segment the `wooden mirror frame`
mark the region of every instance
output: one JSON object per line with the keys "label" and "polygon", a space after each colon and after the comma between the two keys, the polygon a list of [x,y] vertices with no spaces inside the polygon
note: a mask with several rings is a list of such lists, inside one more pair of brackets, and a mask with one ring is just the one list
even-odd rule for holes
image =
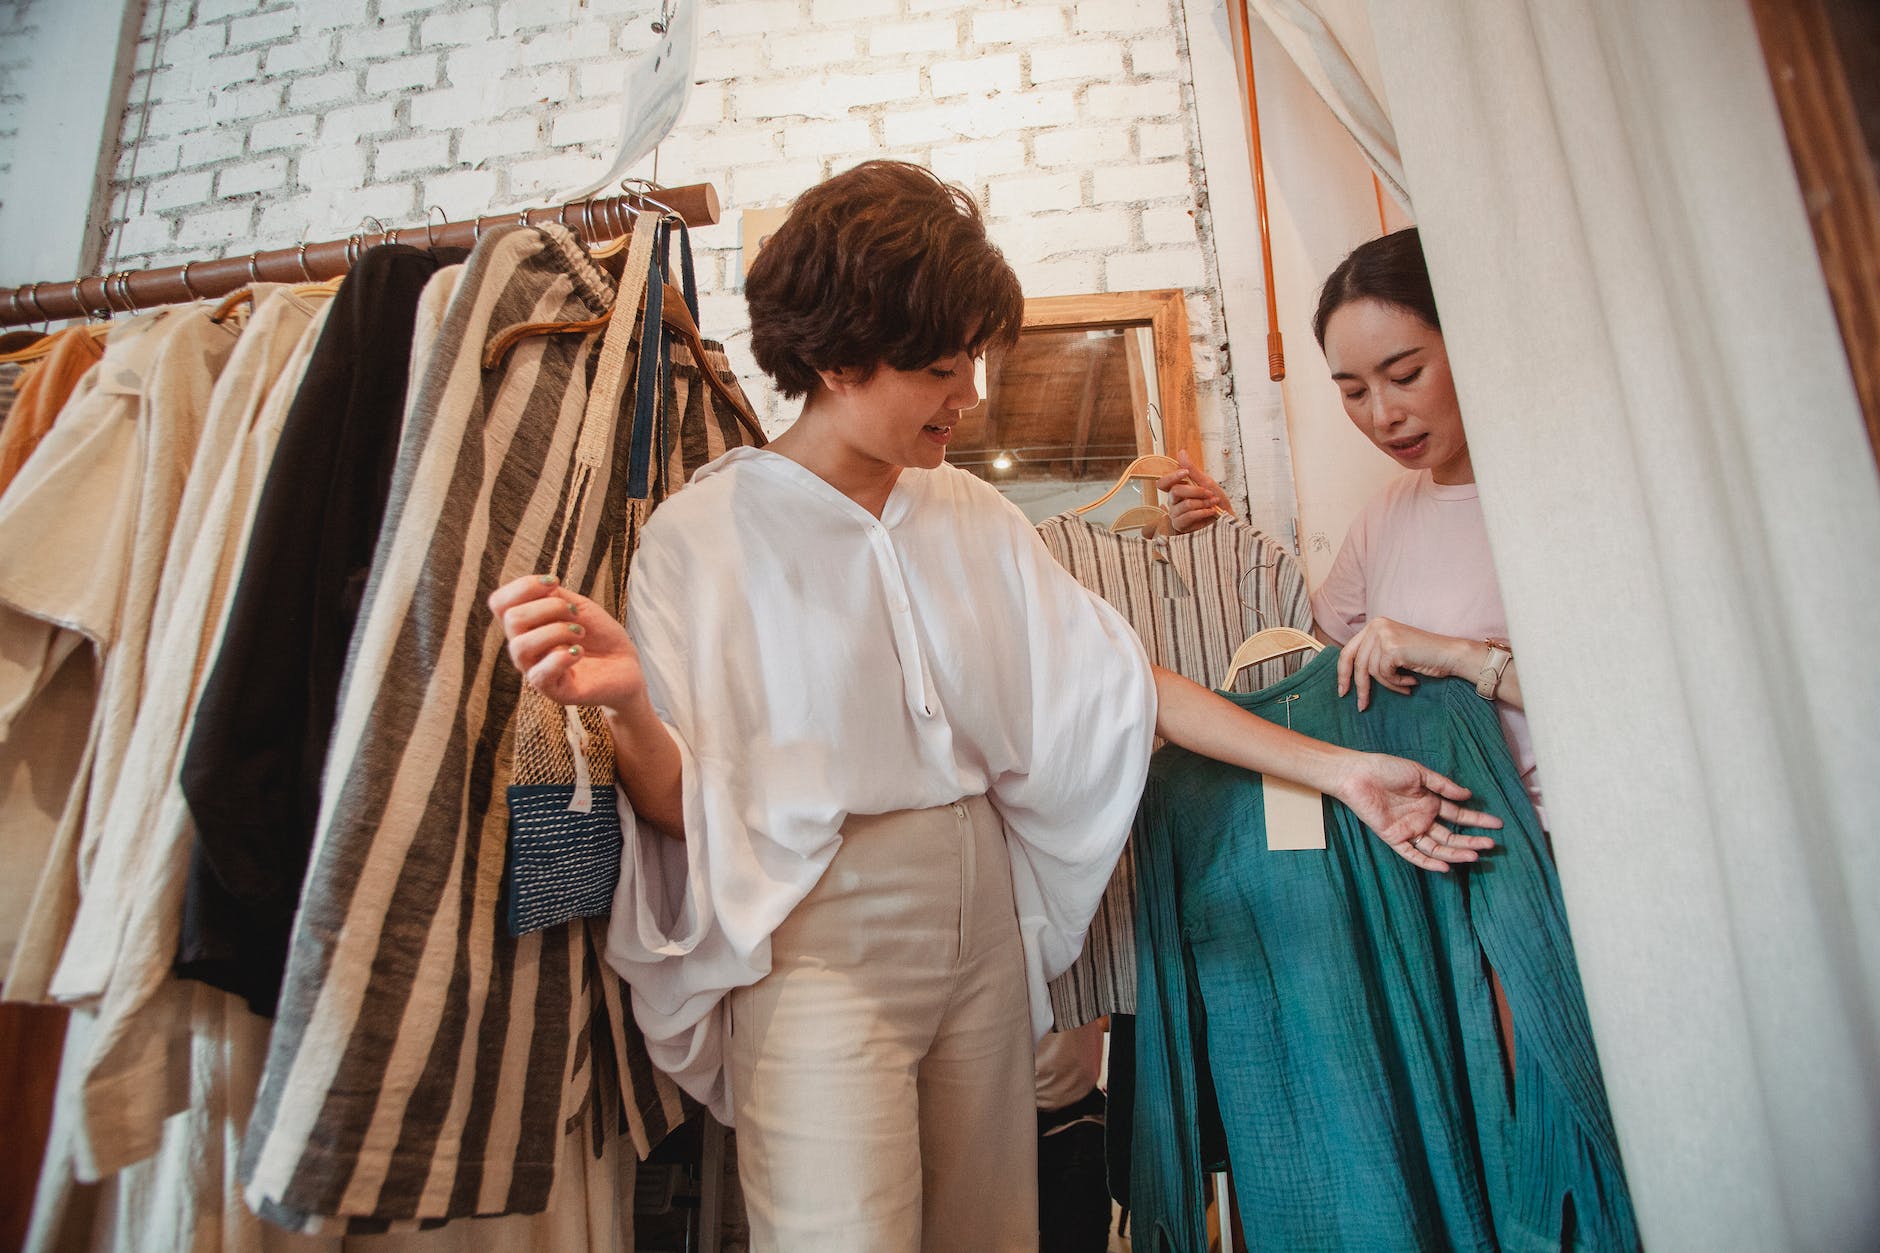
{"label": "wooden mirror frame", "polygon": [[[1025,299],[1023,332],[1089,329],[1116,329],[1146,325],[1150,327],[1159,396],[1157,402],[1165,447],[1156,450],[1146,438],[1146,395],[1135,405],[1140,453],[1160,451],[1172,457],[1178,449],[1186,449],[1197,466],[1204,466],[1199,437],[1195,381],[1185,294],[1180,288],[1034,298]],[[989,392],[997,385],[990,379]]]}

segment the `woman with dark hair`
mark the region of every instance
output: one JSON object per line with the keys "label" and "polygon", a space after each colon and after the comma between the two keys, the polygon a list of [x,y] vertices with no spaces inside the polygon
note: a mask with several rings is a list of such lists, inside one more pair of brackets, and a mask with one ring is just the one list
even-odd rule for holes
{"label": "woman with dark hair", "polygon": [[626,842],[607,955],[628,981],[652,1057],[739,1132],[740,1175],[758,1250],[1012,1250],[1036,1248],[1033,1039],[1050,1024],[1044,980],[1073,960],[1131,821],[1155,733],[1229,762],[1303,781],[1349,805],[1403,857],[1431,871],[1471,860],[1492,841],[1450,829],[1501,823],[1457,806],[1467,792],[1415,762],[1335,748],[1285,731],[1148,662],[1124,620],[1053,563],[1024,517],[989,485],[943,462],[960,411],[975,405],[974,357],[1019,331],[1021,290],[968,196],[914,165],[877,160],[830,179],[799,198],[747,275],[755,357],[802,413],[767,449],[740,448],[701,470],[648,521],[632,570],[626,627],[550,579],[517,580],[490,599],[528,682],[555,700],[601,707],[614,734]]}
{"label": "woman with dark hair", "polygon": [[1423,677],[1463,676],[1497,706],[1504,733],[1537,811],[1541,798],[1518,675],[1486,536],[1470,455],[1432,288],[1415,227],[1359,245],[1326,279],[1312,325],[1351,420],[1372,442],[1410,471],[1385,487],[1354,521],[1330,573],[1312,596],[1314,618],[1323,637],[1340,646],[1340,693],[1356,687],[1360,708],[1368,707],[1373,683],[1403,694]]}

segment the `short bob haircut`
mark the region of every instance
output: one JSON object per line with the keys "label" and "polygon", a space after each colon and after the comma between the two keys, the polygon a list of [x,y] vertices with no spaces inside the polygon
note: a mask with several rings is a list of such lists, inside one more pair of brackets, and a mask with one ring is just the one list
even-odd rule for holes
{"label": "short bob haircut", "polygon": [[1023,296],[1017,276],[987,236],[982,216],[970,195],[915,164],[877,159],[861,164],[804,192],[748,269],[745,290],[750,312],[754,358],[787,398],[804,397],[821,385],[817,371],[853,367],[866,379],[881,365],[911,371],[960,353],[1015,342],[1023,317]]}
{"label": "short bob haircut", "polygon": [[1412,312],[1434,330],[1441,330],[1433,291],[1417,228],[1411,227],[1370,240],[1353,250],[1330,274],[1323,285],[1312,325],[1319,345],[1323,350],[1328,320],[1341,306],[1368,298]]}

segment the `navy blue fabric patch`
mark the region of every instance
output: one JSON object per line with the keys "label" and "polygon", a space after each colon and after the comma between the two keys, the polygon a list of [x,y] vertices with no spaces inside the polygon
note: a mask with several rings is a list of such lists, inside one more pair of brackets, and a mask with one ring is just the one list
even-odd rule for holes
{"label": "navy blue fabric patch", "polygon": [[619,874],[623,836],[611,786],[594,789],[594,808],[588,814],[569,810],[576,788],[571,784],[508,786],[509,829],[508,850],[503,883],[504,916],[509,933],[518,936],[583,917],[609,914]]}

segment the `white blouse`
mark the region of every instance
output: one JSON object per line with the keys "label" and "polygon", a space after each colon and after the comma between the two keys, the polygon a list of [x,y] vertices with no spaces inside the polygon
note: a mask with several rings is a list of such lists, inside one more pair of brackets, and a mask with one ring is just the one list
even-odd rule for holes
{"label": "white blouse", "polygon": [[771,933],[809,892],[834,856],[846,816],[933,807],[986,792],[1004,820],[1036,1034],[1052,1025],[1045,982],[1072,963],[1122,847],[1146,776],[1157,702],[1144,648],[1122,617],[1051,560],[1026,518],[990,486],[954,467],[903,470],[878,520],[806,468],[774,452],[739,447],[698,471],[690,485],[661,505],[645,528],[630,578],[627,625],[641,656],[651,701],[682,754],[684,842],[639,825],[623,794],[619,802],[626,837],[606,956],[632,987],[634,1009],[652,1059],[729,1124],[731,1101],[723,1065],[723,996],[769,972]]}

